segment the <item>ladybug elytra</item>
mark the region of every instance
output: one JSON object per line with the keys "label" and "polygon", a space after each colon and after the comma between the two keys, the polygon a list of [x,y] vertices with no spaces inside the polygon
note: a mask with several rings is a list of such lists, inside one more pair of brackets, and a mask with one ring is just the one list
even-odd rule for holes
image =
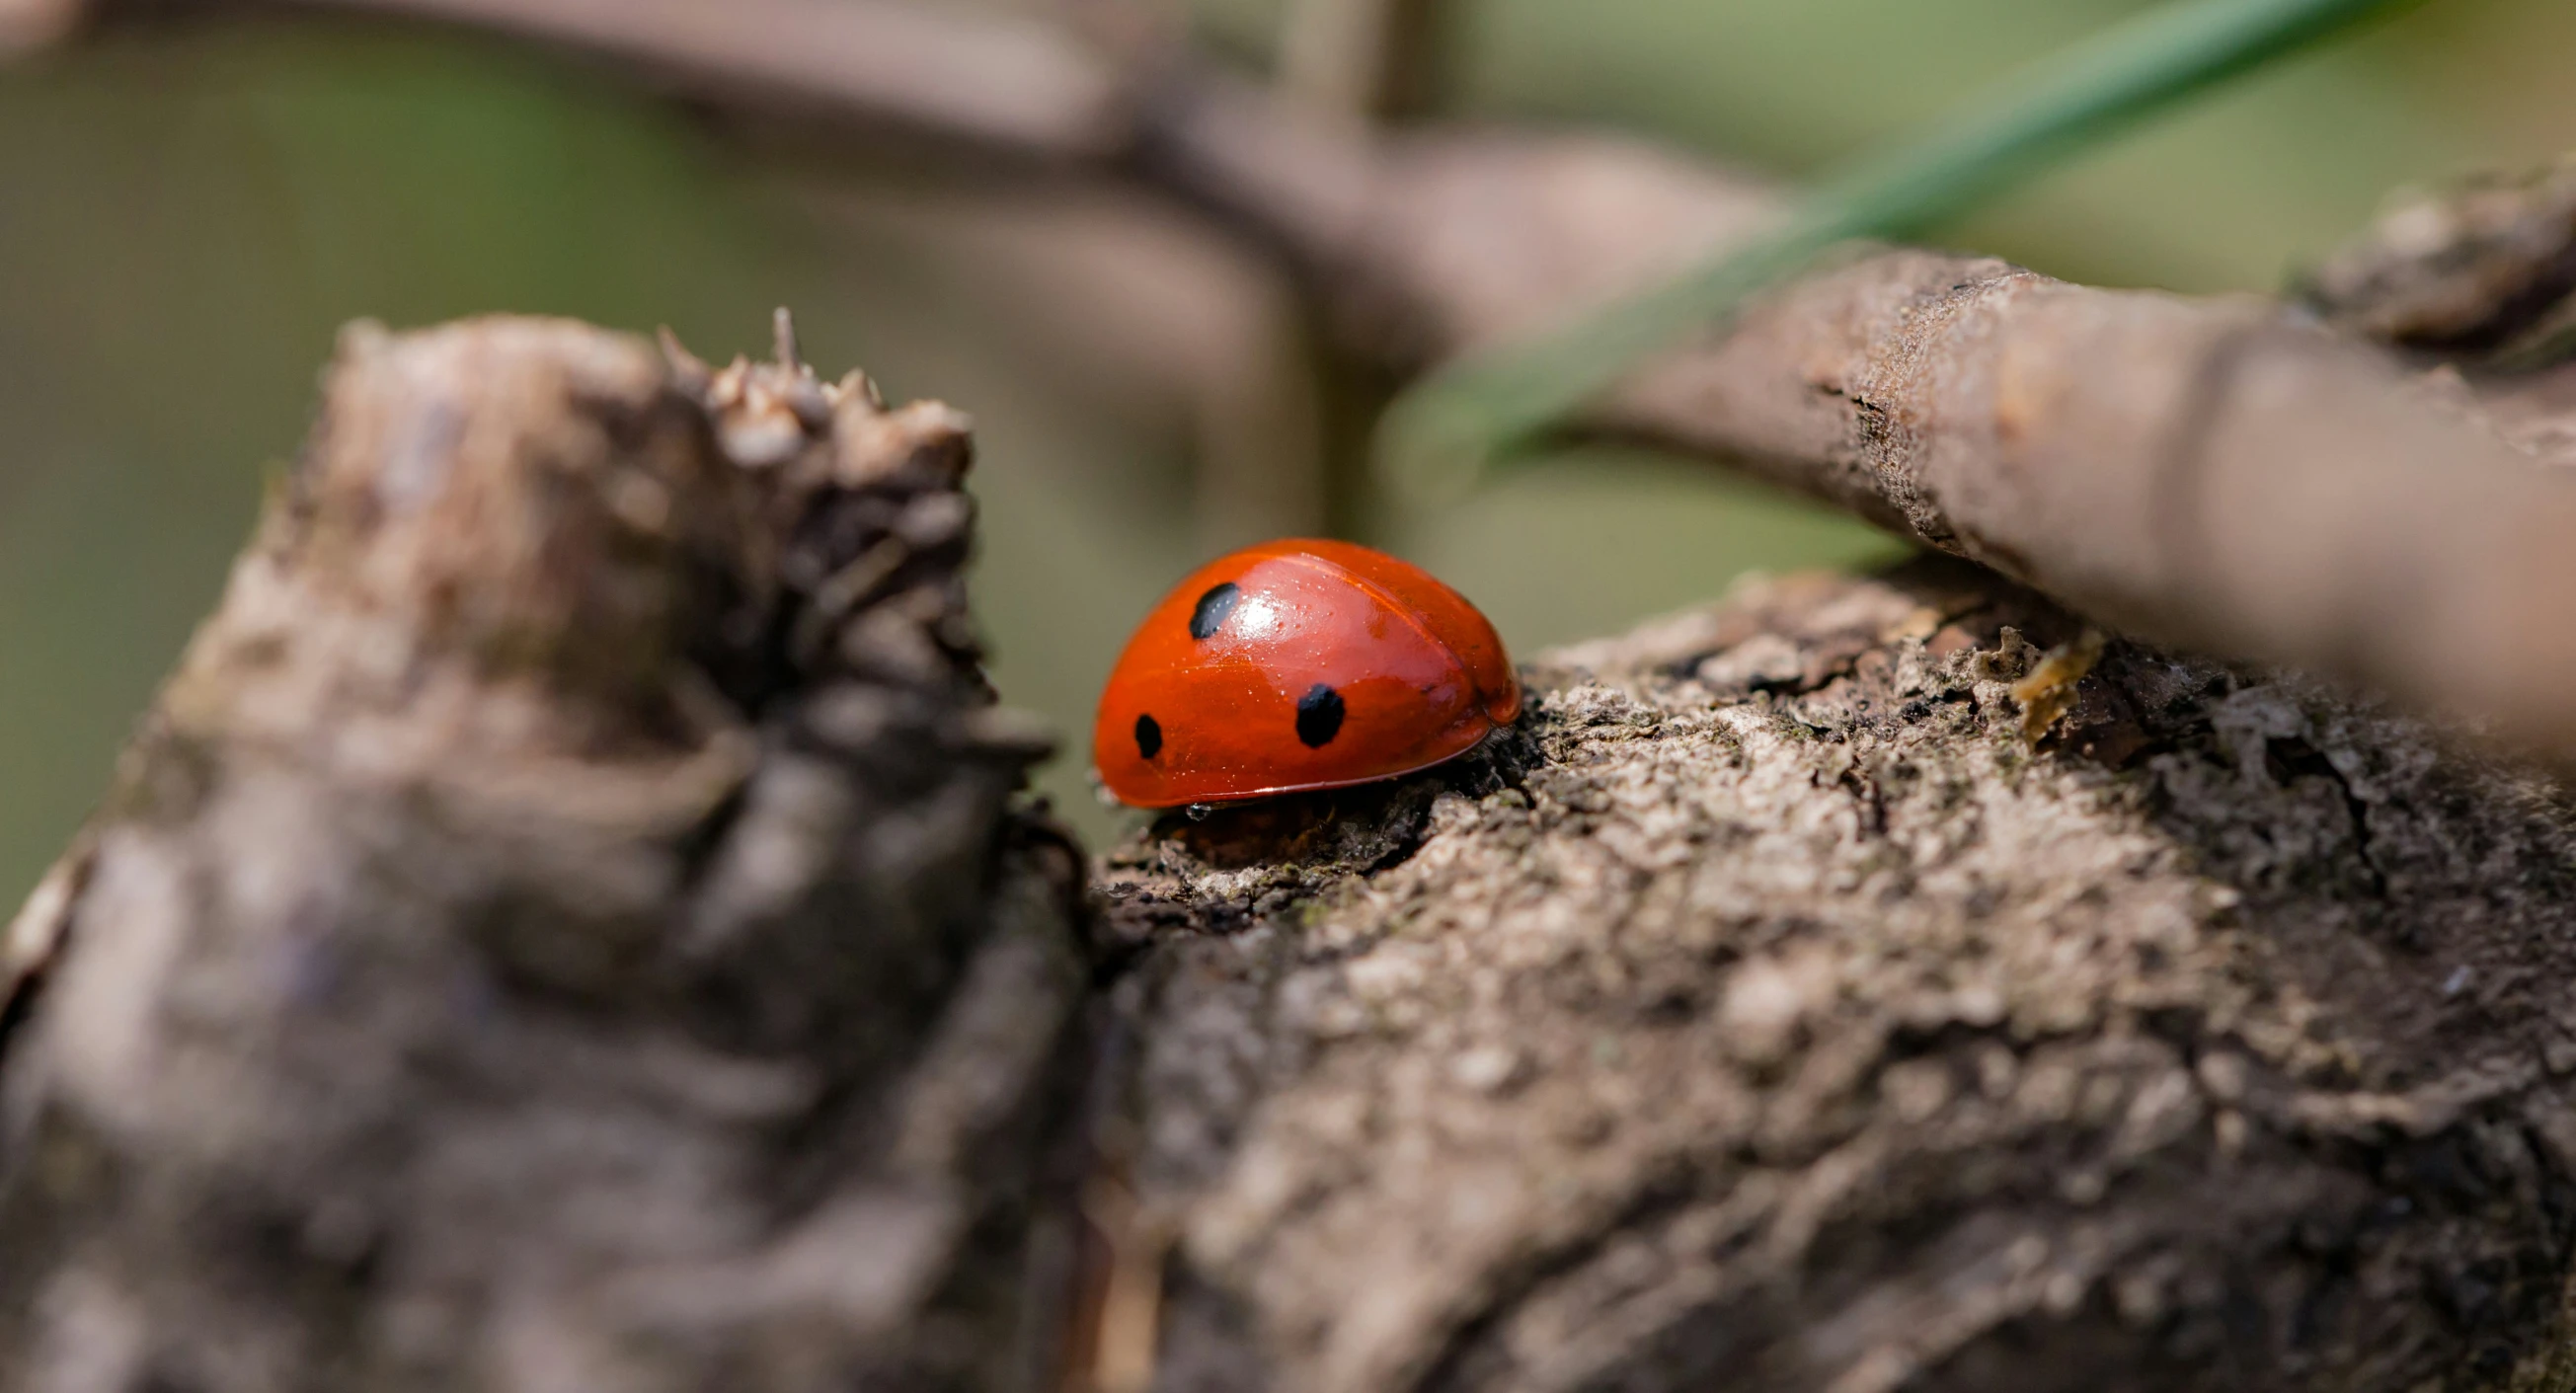
{"label": "ladybug elytra", "polygon": [[1520,689],[1491,622],[1457,593],[1414,566],[1369,548],[1333,541],[1297,539],[1267,543],[1226,555],[1191,574],[1151,609],[1119,658],[1099,705],[1093,743],[1095,765],[1109,792],[1130,806],[1168,808],[1346,786],[1407,774],[1462,754],[1520,713]]}

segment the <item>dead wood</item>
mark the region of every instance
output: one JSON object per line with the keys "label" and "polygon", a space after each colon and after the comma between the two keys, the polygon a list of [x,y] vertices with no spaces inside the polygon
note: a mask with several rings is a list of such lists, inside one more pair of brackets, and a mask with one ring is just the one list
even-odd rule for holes
{"label": "dead wood", "polygon": [[862,378],[825,386],[794,363],[722,370],[577,325],[493,319],[405,337],[352,331],[311,446],[126,760],[109,806],[7,932],[0,1060],[0,1388],[38,1390],[937,1388],[1081,1390],[1829,1390],[2563,1390],[2562,1314],[2576,1233],[2576,812],[2558,787],[2368,698],[2111,640],[1986,573],[1940,561],[1874,580],[1788,579],[1533,666],[1530,716],[1474,758],[1397,785],[1166,823],[1112,857],[1095,881],[1088,992],[1065,844],[1007,799],[1044,743],[988,703],[957,583],[969,531],[962,420],[937,405],[883,410]]}
{"label": "dead wood", "polygon": [[[980,705],[945,542],[946,484],[834,462],[951,459],[957,437],[938,413],[879,415],[786,374],[726,386],[570,329],[486,328],[354,349],[312,460],[131,757],[112,810],[11,931],[0,1377],[24,1388],[1022,1386],[1058,1353],[1102,1389],[1514,1389],[2565,1390],[2562,1315],[2576,1237],[2574,820],[2562,790],[2370,695],[2112,639],[1991,575],[1930,566],[1870,581],[1791,581],[1542,663],[1516,737],[1432,778],[1159,829],[1116,855],[1096,884],[1109,964],[1097,1125],[1083,1127],[1060,853],[1002,800],[1032,748]],[[1584,423],[1747,465],[2151,636],[2348,675],[2567,755],[2566,492],[2531,459],[2570,416],[2562,375],[2434,379],[2272,304],[2095,292],[1976,259],[1897,249],[1845,264],[1650,369]],[[1617,140],[1435,130],[1383,143],[1301,120],[1186,65],[1034,85],[1045,100],[958,115],[984,96],[808,67],[783,84],[738,46],[821,20],[821,1],[756,0],[716,45],[661,6],[351,0],[609,52],[718,102],[797,102],[1169,189],[1307,270],[1354,350],[1403,369],[1528,330],[1703,253],[1769,215],[1759,185]],[[2534,329],[2495,297],[2553,274],[2546,250],[2464,220],[2511,273],[2465,275],[2473,305],[2390,293],[2455,260],[2320,277],[2313,301],[2344,324]],[[1096,1153],[1079,1184],[1099,1245],[1073,1281],[1043,1164],[1069,1132]],[[1055,40],[1040,70],[1107,71]],[[528,411],[570,430],[479,433]],[[339,410],[353,383],[408,409]]]}
{"label": "dead wood", "polygon": [[[1775,1391],[2561,1389],[2553,1342],[2576,1238],[2576,1031],[2563,983],[2576,964],[2576,809],[2549,783],[2465,753],[2419,722],[2296,676],[2232,669],[2114,640],[2093,666],[2043,663],[2039,643],[2081,653],[2081,626],[2037,598],[1945,562],[1870,580],[1800,579],[1755,586],[1724,605],[1540,659],[1533,715],[1489,759],[1389,790],[1168,824],[1116,855],[1102,884],[1110,926],[1144,955],[1117,993],[1139,1060],[1122,1160],[1157,1231],[1173,1235],[1162,1389]],[[2024,713],[2054,687],[2066,714],[2034,749]]]}
{"label": "dead wood", "polygon": [[1046,745],[984,689],[959,580],[971,528],[964,419],[935,403],[884,410],[860,377],[826,386],[792,361],[715,372],[632,339],[564,322],[492,319],[397,338],[364,326],[346,335],[313,440],[130,751],[106,810],[8,931],[0,1201],[0,1386],[13,1390],[639,1390],[1030,1386],[1054,1356],[1070,1251],[1060,1137],[1078,1073],[1077,857],[1005,802]]}

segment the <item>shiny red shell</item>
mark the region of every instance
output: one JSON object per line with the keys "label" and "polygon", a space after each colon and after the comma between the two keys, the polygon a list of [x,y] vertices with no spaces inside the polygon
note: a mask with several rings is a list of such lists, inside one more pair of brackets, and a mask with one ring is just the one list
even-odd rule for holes
{"label": "shiny red shell", "polygon": [[1099,703],[1093,742],[1095,766],[1112,795],[1133,806],[1165,808],[1351,785],[1409,773],[1462,754],[1519,714],[1520,692],[1504,649],[1490,622],[1461,596],[1415,566],[1363,546],[1299,538],[1268,543],[1229,554],[1191,574],[1154,606],[1125,647]]}

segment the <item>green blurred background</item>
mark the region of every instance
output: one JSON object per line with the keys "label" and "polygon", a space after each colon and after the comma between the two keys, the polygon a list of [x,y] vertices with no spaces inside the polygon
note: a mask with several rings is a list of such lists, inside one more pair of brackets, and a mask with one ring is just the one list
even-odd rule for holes
{"label": "green blurred background", "polygon": [[[594,68],[423,30],[277,21],[117,34],[0,74],[0,900],[15,903],[101,790],[113,751],[216,590],[254,511],[261,471],[294,452],[336,325],[362,315],[404,326],[489,310],[558,312],[640,329],[667,322],[709,355],[759,347],[769,305],[797,306],[809,355],[828,370],[863,363],[898,395],[940,395],[980,422],[986,532],[976,591],[1004,693],[1076,734],[1127,626],[1165,585],[1210,550],[1313,515],[1294,482],[1312,446],[1317,392],[1288,293],[1269,269],[1140,198],[1054,189],[956,188],[897,163],[736,140]],[[2357,41],[2260,76],[1960,226],[1950,240],[2068,277],[2193,291],[2266,290],[2356,226],[2395,185],[2543,158],[2576,143],[2576,7],[2565,0],[2436,0]],[[2141,6],[2122,0],[1457,0],[1441,105],[1453,114],[1610,122],[1748,166],[1790,175],[1953,106],[2020,64]],[[1595,633],[1715,593],[1744,569],[1866,562],[1892,544],[1840,519],[1665,460],[1596,451],[1543,461],[1455,508],[1415,516],[1373,506],[1345,519],[1350,530],[1427,564],[1485,606],[1517,649]],[[1249,65],[1268,61],[1276,0],[1201,0],[1196,16],[1211,43]],[[1113,823],[1089,798],[1077,750],[1048,771],[1045,785],[1095,835]]]}

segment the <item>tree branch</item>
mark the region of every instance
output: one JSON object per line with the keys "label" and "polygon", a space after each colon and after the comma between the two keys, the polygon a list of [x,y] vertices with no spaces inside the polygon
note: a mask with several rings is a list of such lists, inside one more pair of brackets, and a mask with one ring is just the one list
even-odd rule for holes
{"label": "tree branch", "polygon": [[384,1389],[809,1389],[836,1378],[878,1387],[1031,1387],[1050,1381],[1075,1284],[1066,1139],[1081,1081],[1077,854],[1005,803],[1046,744],[989,702],[963,609],[966,438],[958,415],[932,403],[886,411],[858,376],[828,387],[791,360],[717,371],[622,336],[558,321],[484,320],[397,338],[364,326],[347,335],[310,448],[160,700],[97,824],[10,927],[0,961],[7,1132],[0,1136],[0,1388],[26,1393],[185,1387],[217,1393]]}
{"label": "tree branch", "polygon": [[671,91],[734,109],[790,114],[927,135],[949,144],[1022,159],[1094,161],[1116,156],[1131,128],[1119,74],[1058,30],[968,7],[915,5],[895,0],[730,0],[714,5],[687,0],[174,0],[168,4],[91,0],[0,0],[0,34],[8,33],[11,11],[48,16],[57,33],[77,14],[97,23],[189,12],[271,11],[358,14],[480,30],[625,64]]}
{"label": "tree branch", "polygon": [[944,407],[881,408],[863,378],[825,387],[793,361],[723,370],[572,324],[495,319],[404,336],[351,332],[310,448],[126,759],[106,810],[0,941],[0,1390],[144,1390],[946,1387],[1334,1392],[1739,1386],[1756,1393],[2036,1390],[2544,1389],[2564,1382],[2563,1281],[2576,1246],[2576,1019],[2557,1006],[2576,936],[2576,821],[2551,789],[2365,697],[2114,642],[1984,572],[1942,561],[1867,580],[1795,578],[1531,665],[1528,717],[1472,758],[1396,783],[1169,821],[1111,860],[1097,886],[1105,1000],[1085,1017],[1072,853],[1005,799],[1043,743],[987,705],[962,604],[964,435]]}
{"label": "tree branch", "polygon": [[[1404,785],[1169,822],[1114,854],[1100,884],[1112,933],[1148,947],[1118,998],[1140,1045],[1125,1168],[1172,1241],[1161,1389],[1353,1393],[1710,1388],[1759,1393],[2555,1390],[2570,1372],[2562,1287],[2576,1246],[2576,1042],[2559,988],[2576,942],[2576,820],[2524,771],[2460,754],[2440,731],[2301,677],[2242,671],[2112,641],[1987,573],[1940,559],[1870,579],[1799,576],[1537,661],[1518,741]],[[2062,711],[2034,751],[2032,711]]]}
{"label": "tree branch", "polygon": [[1281,39],[1279,86],[1284,93],[1313,110],[1344,121],[1359,124],[1402,113],[1423,99],[1432,83],[1443,8],[1442,0],[1298,0],[1289,7]]}

